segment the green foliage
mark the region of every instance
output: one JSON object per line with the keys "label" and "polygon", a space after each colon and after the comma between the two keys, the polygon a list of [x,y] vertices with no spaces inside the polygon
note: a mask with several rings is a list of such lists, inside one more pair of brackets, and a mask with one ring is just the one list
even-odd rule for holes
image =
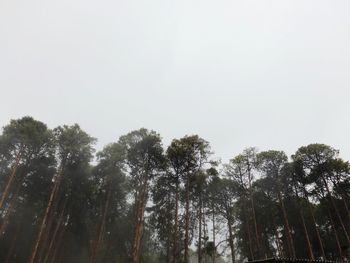
{"label": "green foliage", "polygon": [[276,256],[289,256],[290,245],[287,223],[297,258],[309,258],[311,249],[315,258],[323,257],[323,250],[327,259],[340,259],[346,256],[345,249],[349,247],[347,236],[350,232],[350,164],[339,157],[339,152],[328,145],[314,144],[300,147],[290,160],[283,151],[270,150],[259,153],[256,148],[248,148],[230,160],[228,164],[221,166],[211,160],[210,144],[197,135],[174,139],[165,152],[159,133],[145,129],[136,130],[120,137],[118,141],[109,144],[94,156],[94,145],[96,140],[80,128],[78,124],[70,126],[64,125],[51,130],[45,124],[30,117],[24,117],[7,123],[0,135],[0,193],[3,197],[3,205],[0,209],[0,261],[17,263],[28,261],[52,192],[56,190],[38,251],[37,262],[45,263],[49,257],[55,262],[115,262],[126,263],[131,261],[136,229],[141,226],[140,251],[140,263],[184,262],[184,253],[187,245],[190,259],[205,262],[222,262],[224,257],[231,262],[232,257],[239,262],[251,257],[255,259]]}

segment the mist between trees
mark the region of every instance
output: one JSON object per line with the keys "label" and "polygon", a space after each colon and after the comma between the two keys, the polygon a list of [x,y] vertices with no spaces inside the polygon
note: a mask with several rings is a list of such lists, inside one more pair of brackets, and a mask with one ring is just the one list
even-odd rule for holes
{"label": "mist between trees", "polygon": [[[13,120],[3,128],[0,139],[0,261],[6,263],[118,262],[122,263],[155,262],[175,263],[186,262],[241,262],[248,259],[255,260],[270,257],[287,257],[317,259],[344,259],[349,257],[350,214],[349,209],[350,185],[350,164],[339,157],[339,152],[330,146],[322,144],[312,144],[300,147],[289,159],[283,151],[275,150],[259,152],[254,148],[248,148],[225,164],[219,164],[213,160],[209,142],[196,135],[174,139],[168,147],[163,147],[160,135],[154,131],[143,129],[132,131],[109,144],[95,155],[93,146],[95,139],[81,129],[77,124],[70,126],[63,125],[51,130],[45,124],[30,117]],[[94,156],[97,161],[92,163]]]}

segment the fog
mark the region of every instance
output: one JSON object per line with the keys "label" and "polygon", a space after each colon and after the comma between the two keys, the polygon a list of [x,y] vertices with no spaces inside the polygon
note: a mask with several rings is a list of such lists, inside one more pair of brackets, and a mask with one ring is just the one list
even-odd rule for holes
{"label": "fog", "polygon": [[349,95],[350,73],[350,1],[205,1],[177,1],[159,0],[150,1],[67,1],[33,1],[4,1],[0,2],[0,87],[1,91],[0,122],[2,127],[11,119],[29,115],[45,122],[52,128],[58,125],[77,122],[88,132],[99,139],[97,148],[117,139],[121,135],[133,129],[144,127],[158,131],[163,137],[166,145],[172,139],[188,134],[198,134],[210,142],[215,153],[225,161],[248,146],[257,146],[260,150],[273,149],[285,149],[290,156],[299,146],[315,142],[330,144],[340,150],[344,159],[350,159],[350,149],[349,145],[350,123],[348,119],[350,112]]}

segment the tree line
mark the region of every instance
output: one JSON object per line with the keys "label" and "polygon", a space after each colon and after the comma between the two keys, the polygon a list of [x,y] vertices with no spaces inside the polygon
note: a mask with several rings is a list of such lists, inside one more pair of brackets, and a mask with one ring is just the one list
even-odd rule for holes
{"label": "tree line", "polygon": [[172,140],[169,146],[164,147],[160,135],[155,131],[144,129],[132,131],[109,144],[95,154],[94,145],[96,140],[80,128],[78,124],[60,126],[51,130],[44,123],[29,117],[12,120],[4,127],[0,136],[0,261],[6,263],[26,262],[31,263],[95,262],[146,263],[150,262],[187,263],[195,257],[197,263],[237,262],[275,257],[284,257],[318,259],[343,259],[349,256],[350,242],[350,214],[349,209],[350,187],[350,164],[339,157],[339,152],[330,146],[322,144],[312,144],[300,147],[290,158],[281,150],[258,151],[255,147],[247,148],[224,165],[214,159],[209,142],[195,134]]}

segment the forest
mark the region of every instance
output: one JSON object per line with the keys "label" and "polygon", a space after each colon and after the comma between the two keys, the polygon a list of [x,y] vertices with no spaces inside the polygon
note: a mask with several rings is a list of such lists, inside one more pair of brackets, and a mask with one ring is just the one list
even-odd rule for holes
{"label": "forest", "polygon": [[189,135],[173,139],[169,145],[164,146],[161,135],[154,131],[142,128],[121,136],[98,152],[94,150],[96,139],[81,129],[78,124],[61,126],[51,129],[44,123],[27,116],[5,123],[0,135],[0,263],[100,263],[104,262],[127,263],[213,263],[226,262],[235,263],[274,257],[338,260],[349,259],[350,241],[350,163],[341,158],[338,150],[329,145],[313,143],[301,147],[291,156],[280,150],[259,151],[254,147],[248,147],[224,164],[215,158],[209,142],[197,135]]}

